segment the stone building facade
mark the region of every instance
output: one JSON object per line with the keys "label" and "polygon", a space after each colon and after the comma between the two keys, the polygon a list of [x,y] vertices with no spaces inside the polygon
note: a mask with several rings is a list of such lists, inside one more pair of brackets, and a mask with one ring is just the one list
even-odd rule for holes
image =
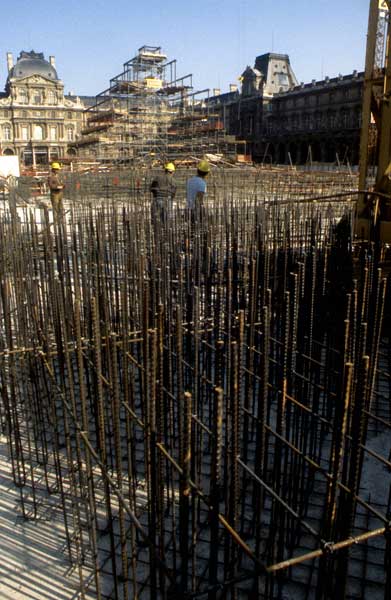
{"label": "stone building facade", "polygon": [[254,146],[254,155],[267,158],[271,162],[301,164],[315,162],[358,165],[359,157],[363,83],[364,74],[354,72],[350,75],[330,78],[295,87],[288,92],[275,95],[265,111],[260,138]]}
{"label": "stone building facade", "polygon": [[79,97],[64,95],[64,85],[58,76],[53,55],[46,61],[42,53],[22,51],[14,65],[12,53],[7,54],[8,74],[4,93],[0,94],[0,155],[19,155],[21,168],[46,168],[51,161],[69,158],[68,144],[75,140],[83,125],[83,113],[85,106]]}
{"label": "stone building facade", "polygon": [[277,94],[283,94],[298,85],[295,75],[290,64],[289,56],[285,54],[269,53],[256,57],[254,67],[247,66],[240,78],[241,84],[241,92],[233,91],[210,98],[210,103],[220,111],[227,133],[245,142],[245,152],[254,155],[254,152],[258,151],[264,130],[264,117],[273,98]]}
{"label": "stone building facade", "polygon": [[[285,164],[299,164],[319,162],[358,164],[362,98],[364,74],[356,72],[352,74],[299,85],[290,64],[289,55],[269,53],[256,57],[254,67],[247,66],[241,77],[241,92],[234,85],[226,95],[218,93],[208,98],[208,104],[218,111],[226,133],[233,138],[242,142],[241,152],[252,156],[255,161]],[[14,65],[12,54],[7,54],[8,74],[4,93],[0,93],[0,155],[18,155],[22,169],[45,168],[53,160],[65,161],[79,154],[88,115],[84,110],[95,103],[95,97],[64,95],[64,84],[58,77],[53,56],[47,62],[42,53],[22,51]]]}
{"label": "stone building facade", "polygon": [[222,94],[210,100],[221,112],[228,135],[234,135],[246,143],[246,151],[256,162],[269,162],[275,164],[301,164],[314,162],[358,164],[362,99],[364,74],[355,71],[350,75],[336,77],[299,85],[293,72],[287,55],[270,53],[256,57],[254,68],[247,67],[241,76],[242,88],[240,94]]}

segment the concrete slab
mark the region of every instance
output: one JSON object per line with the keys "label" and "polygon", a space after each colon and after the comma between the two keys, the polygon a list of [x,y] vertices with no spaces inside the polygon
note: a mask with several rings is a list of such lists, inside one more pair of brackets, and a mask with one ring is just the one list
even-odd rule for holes
{"label": "concrete slab", "polygon": [[[65,534],[59,509],[53,506],[53,510],[39,514],[36,519],[25,519],[21,512],[19,491],[12,479],[12,473],[5,436],[0,436],[0,600],[76,600],[80,598],[78,573],[70,567],[66,552]],[[95,595],[85,594],[85,599],[92,599]]]}

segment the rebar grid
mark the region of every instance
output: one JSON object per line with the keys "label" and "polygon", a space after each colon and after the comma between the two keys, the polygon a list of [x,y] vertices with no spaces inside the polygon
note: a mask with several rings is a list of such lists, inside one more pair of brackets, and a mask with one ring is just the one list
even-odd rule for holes
{"label": "rebar grid", "polygon": [[[1,221],[1,416],[8,435],[15,482],[20,487],[22,511],[26,518],[34,517],[48,495],[58,495],[67,535],[69,559],[80,574],[80,597],[115,598],[228,598],[387,598],[390,591],[390,408],[389,339],[383,327],[387,283],[375,247],[356,252],[350,246],[352,194],[314,202],[299,178],[215,174],[206,208],[194,218],[177,203],[162,222],[151,215],[146,186],[99,196],[99,177],[77,204],[74,200],[60,220],[52,223],[44,207],[40,224],[27,209],[22,221],[11,212]],[[327,186],[321,177],[311,188],[312,197],[324,196]],[[334,178],[341,195],[347,189]]]}

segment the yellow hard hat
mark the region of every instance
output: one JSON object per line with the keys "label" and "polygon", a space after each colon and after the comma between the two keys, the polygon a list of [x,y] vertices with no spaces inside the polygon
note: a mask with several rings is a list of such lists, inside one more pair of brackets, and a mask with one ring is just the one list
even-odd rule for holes
{"label": "yellow hard hat", "polygon": [[51,169],[56,170],[60,170],[61,168],[60,164],[57,162],[53,162],[51,165]]}
{"label": "yellow hard hat", "polygon": [[210,171],[210,166],[209,162],[205,160],[201,160],[198,164],[197,166],[197,170],[202,172],[205,173],[209,173]]}
{"label": "yellow hard hat", "polygon": [[175,165],[171,162],[169,162],[165,164],[164,168],[166,171],[173,172],[175,171]]}

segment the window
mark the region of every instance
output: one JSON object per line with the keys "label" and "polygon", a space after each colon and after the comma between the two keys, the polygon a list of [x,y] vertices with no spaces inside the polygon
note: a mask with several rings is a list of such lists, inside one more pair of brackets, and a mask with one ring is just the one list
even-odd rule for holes
{"label": "window", "polygon": [[68,112],[67,115],[68,118],[71,119],[73,118],[73,114],[72,112]]}
{"label": "window", "polygon": [[51,126],[50,129],[50,139],[53,141],[57,139],[57,128],[55,126]]}
{"label": "window", "polygon": [[50,113],[51,118],[55,118],[56,116],[56,112],[55,111],[51,111],[51,115]]}
{"label": "window", "polygon": [[329,111],[328,114],[328,123],[329,127],[333,128],[335,127],[337,123],[335,122],[337,121],[336,117],[336,113],[333,111]]}
{"label": "window", "polygon": [[21,88],[19,91],[19,99],[20,103],[25,104],[29,103],[28,102],[28,96],[27,91],[25,88]]}
{"label": "window", "polygon": [[315,113],[315,125],[317,129],[320,129],[322,126],[322,114],[320,112],[316,112],[318,113]]}
{"label": "window", "polygon": [[288,75],[285,73],[278,73],[277,75],[278,83],[279,85],[284,86],[288,86],[289,84]]}
{"label": "window", "polygon": [[268,134],[272,134],[273,132],[274,127],[273,126],[273,121],[270,117],[266,122],[266,130]]}
{"label": "window", "polygon": [[43,94],[41,89],[34,89],[33,92],[33,100],[34,104],[42,104],[43,98]]}
{"label": "window", "polygon": [[28,112],[26,111],[22,111],[21,115],[22,115],[23,118],[27,118],[28,116]]}
{"label": "window", "polygon": [[350,116],[349,111],[345,110],[342,110],[341,113],[341,121],[342,127],[347,128],[349,127],[350,123]]}
{"label": "window", "polygon": [[69,141],[73,141],[74,139],[74,131],[72,127],[69,127],[67,130],[67,140]]}
{"label": "window", "polygon": [[5,141],[10,141],[11,139],[11,129],[10,125],[7,124],[3,126],[3,137]]}
{"label": "window", "polygon": [[50,160],[58,160],[60,155],[59,150],[57,147],[54,147],[49,149],[50,151]]}
{"label": "window", "polygon": [[57,96],[54,90],[49,90],[48,95],[48,104],[53,105],[57,104]]}
{"label": "window", "polygon": [[36,140],[42,140],[43,138],[43,127],[40,125],[34,125],[33,132],[33,139]]}
{"label": "window", "polygon": [[21,129],[22,139],[22,140],[27,141],[29,139],[28,132],[28,127],[25,125],[23,125]]}

